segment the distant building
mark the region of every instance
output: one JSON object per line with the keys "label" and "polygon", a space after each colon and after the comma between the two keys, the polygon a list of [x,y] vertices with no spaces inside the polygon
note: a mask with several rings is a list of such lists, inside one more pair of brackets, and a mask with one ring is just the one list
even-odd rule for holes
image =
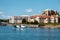
{"label": "distant building", "polygon": [[28,16],[14,16],[10,17],[9,22],[10,23],[22,23],[22,20],[25,19],[26,19],[26,21],[30,22],[34,22],[34,20],[38,21],[38,23],[59,23],[60,21],[59,22],[60,18],[59,13],[55,10],[45,9],[47,10],[42,11],[41,16],[40,14],[36,15]]}
{"label": "distant building", "polygon": [[[58,18],[59,20],[58,16],[58,12],[53,10],[47,9],[41,12],[43,13],[41,15],[37,15],[31,16],[31,18],[35,19],[38,19],[36,20],[40,23],[58,23]],[[37,18],[37,17],[38,17],[39,18]]]}
{"label": "distant building", "polygon": [[58,12],[55,10],[47,9],[43,11],[42,14],[42,15],[51,16],[58,15]]}
{"label": "distant building", "polygon": [[22,23],[23,18],[24,19],[28,20],[28,17],[26,16],[12,16],[11,18],[10,16],[9,23]]}
{"label": "distant building", "polygon": [[55,10],[54,10],[47,9],[43,11],[42,15],[46,16],[50,16],[51,17],[47,18],[49,23],[58,23],[58,12]]}

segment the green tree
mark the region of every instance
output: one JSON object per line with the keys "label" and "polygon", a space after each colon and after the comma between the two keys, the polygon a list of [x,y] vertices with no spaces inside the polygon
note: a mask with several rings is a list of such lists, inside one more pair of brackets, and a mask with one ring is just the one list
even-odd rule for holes
{"label": "green tree", "polygon": [[9,20],[8,19],[4,20],[6,19],[0,19],[0,22],[9,22]]}
{"label": "green tree", "polygon": [[34,24],[38,24],[38,21],[36,20],[34,20]]}
{"label": "green tree", "polygon": [[22,19],[22,23],[24,24],[27,23],[26,19]]}

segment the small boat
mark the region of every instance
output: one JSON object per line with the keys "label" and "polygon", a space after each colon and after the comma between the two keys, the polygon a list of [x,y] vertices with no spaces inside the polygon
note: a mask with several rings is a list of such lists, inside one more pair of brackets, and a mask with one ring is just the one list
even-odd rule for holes
{"label": "small boat", "polygon": [[20,26],[18,25],[15,26],[18,28],[20,28]]}
{"label": "small boat", "polygon": [[21,28],[25,28],[27,26],[21,25]]}
{"label": "small boat", "polygon": [[14,25],[14,28],[25,28],[27,26],[21,25]]}

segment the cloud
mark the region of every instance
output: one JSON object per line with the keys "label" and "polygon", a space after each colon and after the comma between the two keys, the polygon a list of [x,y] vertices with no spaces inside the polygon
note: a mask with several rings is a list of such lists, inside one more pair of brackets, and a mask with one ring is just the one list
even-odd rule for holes
{"label": "cloud", "polygon": [[2,13],[4,12],[0,12],[0,15],[4,14]]}
{"label": "cloud", "polygon": [[7,16],[8,20],[11,16]]}
{"label": "cloud", "polygon": [[6,16],[2,14],[1,16],[4,17]]}
{"label": "cloud", "polygon": [[1,15],[1,17],[5,19],[8,19],[12,16]]}
{"label": "cloud", "polygon": [[26,9],[25,12],[32,12],[34,10],[32,9]]}
{"label": "cloud", "polygon": [[19,15],[22,16],[30,16],[28,15]]}
{"label": "cloud", "polygon": [[4,17],[6,15],[2,14],[5,13],[0,11],[0,17]]}
{"label": "cloud", "polygon": [[9,19],[10,17],[11,16],[7,16],[3,14],[5,13],[0,11],[0,18],[3,19]]}
{"label": "cloud", "polygon": [[40,10],[39,13],[41,12]]}
{"label": "cloud", "polygon": [[0,12],[0,18],[5,19],[9,19],[11,17],[9,16],[4,15],[4,12]]}

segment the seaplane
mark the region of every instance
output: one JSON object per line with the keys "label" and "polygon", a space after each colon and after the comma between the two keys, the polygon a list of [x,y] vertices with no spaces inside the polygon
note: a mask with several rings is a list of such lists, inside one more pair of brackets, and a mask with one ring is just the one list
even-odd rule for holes
{"label": "seaplane", "polygon": [[26,27],[27,26],[21,25],[14,25],[14,28],[18,28],[22,29]]}

